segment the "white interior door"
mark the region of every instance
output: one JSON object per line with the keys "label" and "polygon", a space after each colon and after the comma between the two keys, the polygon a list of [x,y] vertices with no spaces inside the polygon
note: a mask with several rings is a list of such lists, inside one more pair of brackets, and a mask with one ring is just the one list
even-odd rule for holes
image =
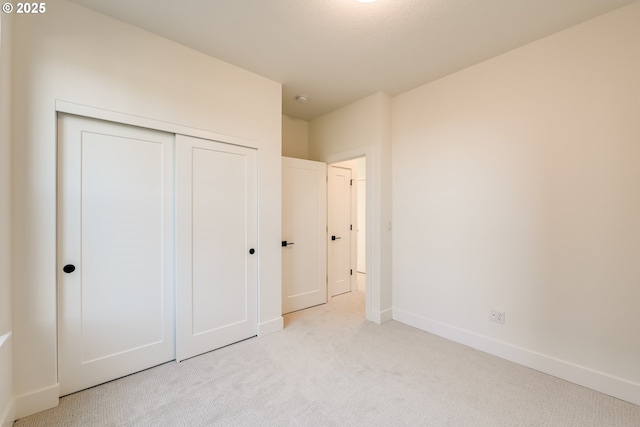
{"label": "white interior door", "polygon": [[330,165],[328,169],[328,236],[327,240],[328,250],[328,273],[329,291],[331,296],[351,291],[351,173],[351,169],[342,168]]}
{"label": "white interior door", "polygon": [[257,154],[255,149],[179,135],[176,137],[177,235],[176,261],[177,275],[177,361],[181,360],[257,335],[257,209]]}
{"label": "white interior door", "polygon": [[58,125],[59,187],[58,220],[58,356],[60,394],[65,395],[174,359],[174,266],[173,135],[149,130],[68,115],[60,115]]}
{"label": "white interior door", "polygon": [[282,157],[282,196],[283,200],[282,223],[282,261],[283,289],[282,304],[283,314],[321,304],[327,302],[326,241],[326,204],[327,168],[325,163],[306,160]]}

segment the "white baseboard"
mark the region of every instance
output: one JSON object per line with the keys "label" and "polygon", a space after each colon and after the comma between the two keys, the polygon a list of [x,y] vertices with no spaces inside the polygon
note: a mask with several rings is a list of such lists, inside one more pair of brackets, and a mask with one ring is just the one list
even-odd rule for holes
{"label": "white baseboard", "polygon": [[12,357],[13,352],[12,341],[12,332],[10,331],[0,336],[0,427],[11,427],[15,419],[15,400],[13,393],[12,378],[13,374],[12,370],[13,366]]}
{"label": "white baseboard", "polygon": [[283,317],[279,317],[269,321],[258,324],[258,336],[263,336],[271,334],[277,332],[282,331],[284,326],[284,322]]}
{"label": "white baseboard", "polygon": [[396,308],[393,312],[393,318],[400,322],[496,356],[533,369],[635,404],[640,406],[640,384],[620,378],[601,372],[520,347],[453,326],[419,316]]}
{"label": "white baseboard", "polygon": [[15,399],[12,399],[10,405],[6,408],[4,412],[0,417],[0,427],[12,427],[16,419],[15,404]]}
{"label": "white baseboard", "polygon": [[59,384],[28,393],[15,397],[15,416],[17,419],[25,417],[57,406],[59,402]]}
{"label": "white baseboard", "polygon": [[392,308],[381,311],[371,310],[370,316],[367,320],[373,321],[374,323],[381,324],[385,323],[391,320],[393,320],[393,309],[390,309]]}
{"label": "white baseboard", "polygon": [[381,324],[393,320],[393,310],[394,309],[390,308],[380,312],[380,316]]}

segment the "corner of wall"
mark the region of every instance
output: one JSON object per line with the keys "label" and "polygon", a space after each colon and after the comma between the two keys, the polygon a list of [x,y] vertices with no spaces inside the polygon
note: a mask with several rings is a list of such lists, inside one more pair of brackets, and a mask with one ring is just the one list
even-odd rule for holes
{"label": "corner of wall", "polygon": [[25,394],[15,397],[15,415],[16,419],[21,418],[56,407],[59,403],[59,384],[56,383],[54,386],[47,387]]}
{"label": "corner of wall", "polygon": [[11,114],[12,92],[11,64],[13,37],[12,15],[2,14],[0,18],[0,85],[1,89],[0,94],[0,427],[10,427],[15,419],[15,403],[13,383],[13,358],[12,305],[11,254],[12,229],[11,216],[11,176],[12,120]]}
{"label": "corner of wall", "polygon": [[392,97],[382,92],[378,92],[313,120],[309,124],[309,144],[310,156],[314,160],[332,163],[365,156],[367,163],[366,175],[367,179],[367,257],[366,318],[376,323],[382,323],[391,318],[392,301],[391,278],[391,161],[391,111]]}
{"label": "corner of wall", "polygon": [[12,399],[9,405],[5,411],[0,417],[0,427],[12,427],[16,419],[15,403],[15,399]]}
{"label": "corner of wall", "polygon": [[277,332],[282,331],[284,327],[284,321],[283,316],[276,318],[266,322],[262,322],[258,324],[258,336],[263,336],[271,334]]}
{"label": "corner of wall", "polygon": [[10,426],[15,419],[15,400],[13,394],[12,377],[13,379],[12,368],[12,355],[13,351],[12,340],[12,333],[8,332],[0,336],[0,427]]}
{"label": "corner of wall", "polygon": [[371,310],[371,316],[367,319],[379,325],[381,325],[394,319],[393,313],[393,309],[389,308],[381,311]]}
{"label": "corner of wall", "polygon": [[309,159],[309,122],[284,115],[282,115],[282,156],[305,159]]}
{"label": "corner of wall", "polygon": [[392,295],[392,238],[393,228],[392,195],[392,98],[386,94],[381,92],[377,95],[380,97],[380,132],[381,162],[380,201],[382,221],[381,250],[381,264],[380,279],[382,283],[387,285],[381,286],[380,304],[380,308],[391,321],[393,304]]}

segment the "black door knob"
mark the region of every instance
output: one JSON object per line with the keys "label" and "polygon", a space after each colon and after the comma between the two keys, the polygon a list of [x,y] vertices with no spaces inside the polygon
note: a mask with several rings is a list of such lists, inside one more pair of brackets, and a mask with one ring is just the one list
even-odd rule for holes
{"label": "black door knob", "polygon": [[333,241],[341,239],[341,237],[337,237],[334,235],[332,235],[331,238],[332,242]]}
{"label": "black door knob", "polygon": [[255,253],[255,249],[253,248],[252,247],[249,251],[250,254],[254,254]]}
{"label": "black door knob", "polygon": [[63,272],[67,273],[71,273],[75,271],[75,266],[71,264],[68,264],[63,267]]}

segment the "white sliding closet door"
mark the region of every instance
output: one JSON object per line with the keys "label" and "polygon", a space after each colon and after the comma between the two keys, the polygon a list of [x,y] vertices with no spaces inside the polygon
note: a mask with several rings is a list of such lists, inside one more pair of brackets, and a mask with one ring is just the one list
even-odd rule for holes
{"label": "white sliding closet door", "polygon": [[61,114],[59,118],[58,153],[58,358],[60,394],[64,395],[157,365],[174,359],[175,338],[174,323],[174,230],[173,146],[174,135],[125,125]]}
{"label": "white sliding closet door", "polygon": [[177,279],[177,361],[181,360],[257,335],[257,153],[255,149],[179,135],[176,138],[176,149]]}

